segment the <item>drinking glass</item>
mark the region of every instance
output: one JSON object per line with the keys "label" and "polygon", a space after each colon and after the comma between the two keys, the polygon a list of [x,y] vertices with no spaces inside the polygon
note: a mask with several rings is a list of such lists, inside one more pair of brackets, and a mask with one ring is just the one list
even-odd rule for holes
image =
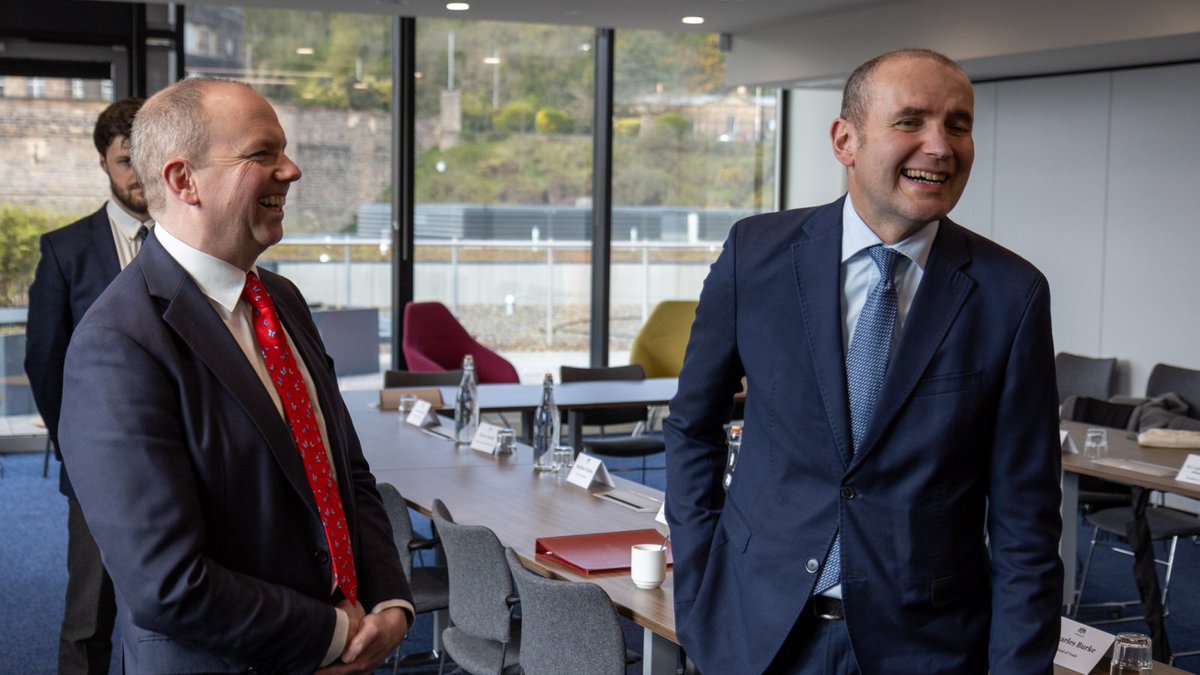
{"label": "drinking glass", "polygon": [[1086,430],[1086,439],[1083,453],[1085,458],[1090,459],[1098,459],[1107,457],[1108,453],[1107,434],[1106,429],[1090,428]]}
{"label": "drinking glass", "polygon": [[405,417],[411,412],[417,400],[417,396],[410,394],[405,394],[400,396],[398,407],[401,415]]}
{"label": "drinking glass", "polygon": [[1113,645],[1110,669],[1110,675],[1149,675],[1153,671],[1152,648],[1151,638],[1145,634],[1128,632],[1117,634]]}
{"label": "drinking glass", "polygon": [[554,462],[557,467],[558,473],[557,477],[561,480],[566,478],[569,474],[573,466],[574,460],[574,450],[572,446],[566,445],[558,445],[554,452]]}
{"label": "drinking glass", "polygon": [[496,448],[496,455],[510,455],[514,453],[516,448],[516,437],[515,432],[512,428],[504,427],[497,433]]}

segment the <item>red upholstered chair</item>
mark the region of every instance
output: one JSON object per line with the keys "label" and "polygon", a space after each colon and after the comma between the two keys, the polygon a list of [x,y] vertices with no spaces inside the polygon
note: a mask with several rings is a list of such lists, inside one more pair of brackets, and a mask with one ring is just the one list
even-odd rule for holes
{"label": "red upholstered chair", "polygon": [[410,302],[405,307],[403,319],[403,334],[402,349],[408,368],[412,372],[437,372],[462,368],[462,358],[467,354],[473,355],[478,383],[519,383],[518,372],[510,362],[473,339],[446,306],[438,302]]}

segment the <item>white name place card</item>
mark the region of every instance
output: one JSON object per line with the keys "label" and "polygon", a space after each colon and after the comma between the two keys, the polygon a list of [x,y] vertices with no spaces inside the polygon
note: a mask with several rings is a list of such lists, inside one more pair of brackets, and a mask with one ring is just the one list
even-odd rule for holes
{"label": "white name place card", "polygon": [[663,525],[668,525],[665,514],[665,500],[660,507],[654,521]]}
{"label": "white name place card", "polygon": [[610,476],[602,460],[593,456],[580,452],[568,476],[568,482],[586,489],[590,488],[594,482],[608,486],[614,486],[614,482]]}
{"label": "white name place card", "polygon": [[432,412],[432,403],[423,399],[418,399],[414,404],[412,410],[406,418],[405,423],[419,427],[437,426],[438,424],[436,417]]}
{"label": "white name place card", "polygon": [[501,428],[496,425],[484,422],[480,422],[470,444],[470,449],[490,454],[494,454],[496,450],[497,436]]}
{"label": "white name place card", "polygon": [[1175,479],[1179,481],[1195,484],[1200,484],[1200,455],[1196,454],[1189,454],[1184,464],[1177,475]]}
{"label": "white name place card", "polygon": [[1060,641],[1053,664],[1080,673],[1090,673],[1108,650],[1114,640],[1114,635],[1061,616]]}
{"label": "white name place card", "polygon": [[1060,429],[1060,442],[1063,454],[1079,454],[1078,448],[1076,447],[1071,438],[1068,431]]}

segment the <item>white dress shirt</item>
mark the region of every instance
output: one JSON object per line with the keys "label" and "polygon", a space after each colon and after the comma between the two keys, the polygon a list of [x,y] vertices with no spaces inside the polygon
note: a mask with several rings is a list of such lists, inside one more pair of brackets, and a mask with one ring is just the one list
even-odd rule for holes
{"label": "white dress shirt", "polygon": [[122,270],[130,263],[140,250],[141,242],[137,237],[138,230],[144,225],[149,229],[153,228],[154,223],[152,219],[144,222],[139,221],[116,204],[111,198],[106,204],[106,214],[110,223],[120,266]]}

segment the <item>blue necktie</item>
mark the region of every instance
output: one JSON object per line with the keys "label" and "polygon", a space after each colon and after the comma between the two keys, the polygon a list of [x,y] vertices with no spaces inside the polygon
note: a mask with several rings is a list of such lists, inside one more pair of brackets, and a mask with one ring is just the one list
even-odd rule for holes
{"label": "blue necktie", "polygon": [[[894,282],[894,273],[901,254],[896,250],[877,245],[867,250],[880,272],[880,279],[870,291],[854,329],[846,359],[846,367],[853,451],[857,451],[869,422],[888,366],[896,323],[898,302]],[[819,594],[840,583],[840,531],[834,540],[813,593]]]}

